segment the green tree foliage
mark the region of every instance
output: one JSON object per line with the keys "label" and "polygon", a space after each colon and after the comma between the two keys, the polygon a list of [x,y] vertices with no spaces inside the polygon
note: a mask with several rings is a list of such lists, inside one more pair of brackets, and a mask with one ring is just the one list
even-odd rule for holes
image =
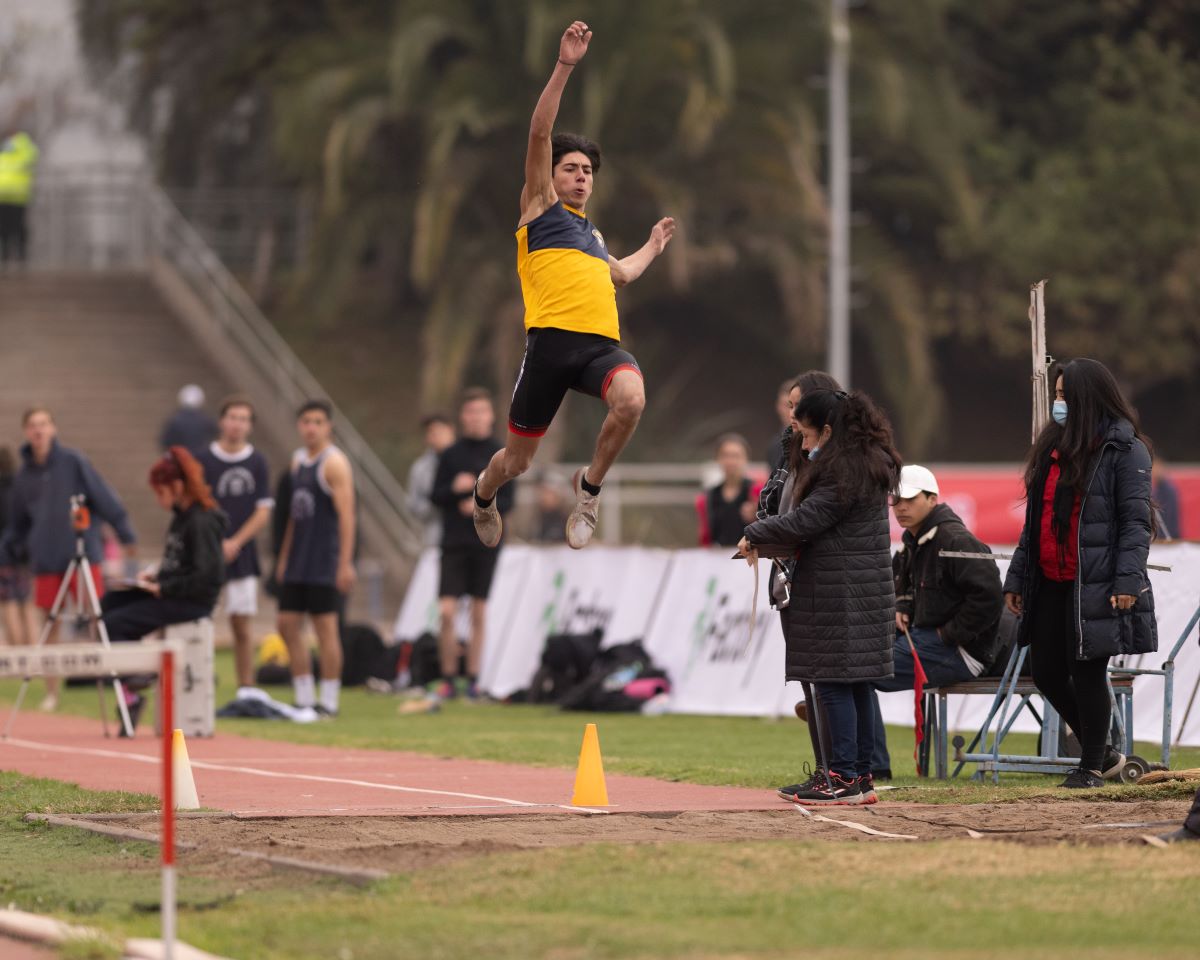
{"label": "green tree foliage", "polygon": [[[598,138],[607,157],[590,211],[618,253],[637,246],[656,217],[672,213],[683,226],[663,263],[621,295],[625,329],[655,385],[640,441],[657,456],[691,453],[720,429],[761,421],[774,383],[789,371],[821,363],[825,321],[824,69],[827,25],[824,2],[689,0],[568,4],[546,0],[203,0],[93,0],[80,6],[85,38],[98,63],[135,51],[142,92],[134,114],[153,130],[152,94],[167,91],[173,107],[161,140],[164,181],[293,186],[312,199],[319,216],[305,268],[289,280],[283,307],[317,330],[386,326],[404,348],[385,358],[409,384],[414,405],[444,404],[470,379],[507,388],[519,357],[521,308],[512,241],[528,120],[565,23],[581,15],[596,32],[592,50],[568,89],[559,125]],[[1063,356],[1088,352],[1113,366],[1134,389],[1147,389],[1195,371],[1200,353],[1200,65],[1200,15],[1188,0],[872,0],[852,12],[857,381],[883,396],[909,456],[947,455],[945,394],[971,385],[971,370],[939,361],[948,351],[983,370],[1005,356],[1019,368],[1027,347],[1025,292],[1030,282],[1048,275],[1052,349]],[[1012,418],[993,402],[989,415]]]}

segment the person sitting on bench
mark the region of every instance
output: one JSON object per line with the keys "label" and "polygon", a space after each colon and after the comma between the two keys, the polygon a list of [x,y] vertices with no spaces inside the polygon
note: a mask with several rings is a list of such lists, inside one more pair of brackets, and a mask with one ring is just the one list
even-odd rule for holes
{"label": "person sitting on bench", "polygon": [[[111,642],[135,641],[163,627],[209,617],[222,589],[225,568],[222,545],[228,523],[203,478],[202,466],[184,447],[174,445],[151,469],[149,479],[160,507],[173,513],[163,557],[157,571],[141,573],[130,589],[108,591],[102,599],[102,619]],[[146,687],[146,681],[135,677],[126,686],[126,704],[134,726],[144,704],[138,690]]]}
{"label": "person sitting on bench", "polygon": [[[893,678],[874,683],[875,692],[913,691],[915,675],[910,636],[931,688],[978,678],[988,670],[999,653],[999,626],[1004,603],[997,564],[985,560],[943,557],[941,551],[981,553],[989,551],[947,504],[939,503],[939,486],[933,473],[924,466],[903,466],[898,490],[892,501],[894,516],[904,531],[902,542],[892,561],[897,601]],[[876,743],[872,766],[876,779],[891,778],[891,769],[885,730],[876,692]]]}

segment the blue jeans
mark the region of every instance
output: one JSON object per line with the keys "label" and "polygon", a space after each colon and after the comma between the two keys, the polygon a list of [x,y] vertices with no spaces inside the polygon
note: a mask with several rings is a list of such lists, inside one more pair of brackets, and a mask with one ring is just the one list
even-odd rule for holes
{"label": "blue jeans", "polygon": [[[927,677],[927,685],[932,687],[966,681],[974,678],[957,649],[944,643],[933,628],[910,627],[910,634]],[[871,768],[876,771],[892,769],[886,740],[886,733],[876,691],[887,692],[912,691],[915,683],[914,661],[905,635],[898,632],[893,646],[894,676],[890,679],[874,682],[871,695],[874,702],[875,740]]]}
{"label": "blue jeans", "polygon": [[871,762],[875,739],[875,711],[874,694],[870,682],[843,683],[819,682],[814,684],[820,705],[817,715],[822,717],[827,726],[828,760],[829,769],[847,780],[871,773]]}

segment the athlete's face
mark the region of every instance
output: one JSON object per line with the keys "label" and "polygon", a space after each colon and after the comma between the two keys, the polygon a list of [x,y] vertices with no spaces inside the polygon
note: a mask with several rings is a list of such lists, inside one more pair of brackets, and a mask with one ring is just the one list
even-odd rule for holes
{"label": "athlete's face", "polygon": [[253,415],[251,409],[246,406],[237,405],[228,408],[219,421],[220,438],[222,443],[228,446],[241,446],[245,444],[251,432],[253,423]]}
{"label": "athlete's face", "polygon": [[332,433],[332,423],[322,410],[311,410],[304,413],[298,420],[298,430],[302,441],[309,450],[317,450],[324,446],[330,441]]}
{"label": "athlete's face", "polygon": [[484,439],[493,435],[495,417],[491,402],[485,399],[477,399],[464,404],[460,413],[461,428],[463,436],[470,439]]}
{"label": "athlete's face", "polygon": [[577,151],[563,154],[553,171],[554,187],[560,200],[579,210],[584,209],[593,189],[593,174],[591,160],[584,153]]}

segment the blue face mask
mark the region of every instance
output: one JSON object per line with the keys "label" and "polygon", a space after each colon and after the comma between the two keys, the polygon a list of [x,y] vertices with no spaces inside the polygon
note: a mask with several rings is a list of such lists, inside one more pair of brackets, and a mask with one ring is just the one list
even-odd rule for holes
{"label": "blue face mask", "polygon": [[1067,418],[1067,404],[1065,400],[1055,400],[1052,405],[1052,417],[1055,422],[1060,425],[1065,425]]}
{"label": "blue face mask", "polygon": [[816,459],[817,456],[820,450],[820,446],[818,445],[807,451],[807,456],[810,461]]}

